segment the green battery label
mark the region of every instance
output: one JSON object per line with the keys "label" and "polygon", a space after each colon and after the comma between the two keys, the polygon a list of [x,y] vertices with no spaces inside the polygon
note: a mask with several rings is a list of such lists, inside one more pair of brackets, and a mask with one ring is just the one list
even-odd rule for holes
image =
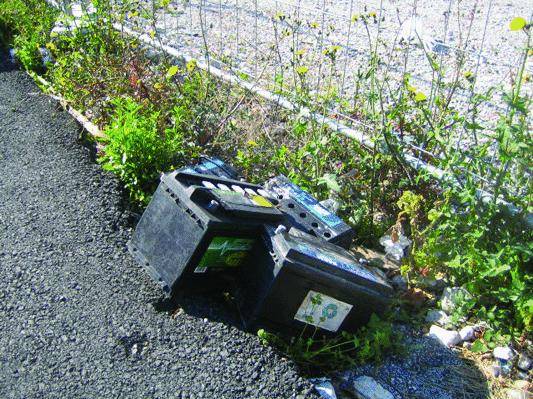
{"label": "green battery label", "polygon": [[203,273],[210,269],[219,269],[234,268],[240,266],[249,254],[253,247],[255,240],[246,238],[228,237],[221,236],[219,237],[214,237],[195,270],[193,271],[196,273]]}

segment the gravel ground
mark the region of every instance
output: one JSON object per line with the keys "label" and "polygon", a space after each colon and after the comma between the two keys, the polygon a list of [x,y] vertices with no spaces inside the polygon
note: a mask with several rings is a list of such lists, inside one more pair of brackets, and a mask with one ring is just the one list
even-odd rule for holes
{"label": "gravel ground", "polygon": [[11,68],[4,61],[0,66],[0,258],[0,397],[5,398],[110,398],[114,397],[195,398],[292,398],[315,397],[308,382],[299,376],[293,364],[261,345],[255,337],[232,326],[232,314],[221,301],[201,297],[180,300],[181,308],[171,316],[154,306],[160,299],[160,291],[126,253],[126,243],[131,233],[118,182],[90,159],[89,152],[78,140],[79,128],[67,114],[58,110],[55,102],[42,94],[25,73]]}
{"label": "gravel ground", "polygon": [[399,356],[389,356],[379,365],[364,365],[338,375],[334,379],[335,384],[340,388],[339,393],[349,389],[353,380],[359,376],[367,375],[372,377],[393,394],[395,399],[409,398],[414,399],[453,399],[457,398],[474,399],[482,399],[490,397],[488,385],[486,378],[482,372],[473,362],[460,358],[456,351],[444,347],[434,339],[426,337],[419,331],[415,331],[405,326],[398,326],[404,337],[402,342],[405,346],[404,353]]}

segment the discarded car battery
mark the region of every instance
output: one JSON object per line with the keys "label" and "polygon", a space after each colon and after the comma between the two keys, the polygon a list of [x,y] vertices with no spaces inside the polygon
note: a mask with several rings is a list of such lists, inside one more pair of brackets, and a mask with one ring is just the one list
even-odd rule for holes
{"label": "discarded car battery", "polygon": [[258,327],[263,326],[290,333],[300,333],[305,327],[318,328],[325,333],[334,333],[338,331],[353,331],[367,322],[372,313],[380,314],[386,309],[391,299],[392,289],[386,281],[372,270],[362,265],[347,251],[333,244],[293,228],[288,231],[275,232],[272,227],[267,226],[262,249],[258,247],[254,259],[243,280],[242,311],[246,318],[248,327]]}
{"label": "discarded car battery", "polygon": [[183,168],[181,171],[201,174],[206,175],[211,175],[229,179],[238,180],[240,176],[236,169],[226,163],[218,158],[214,157],[210,157],[202,156],[200,159],[200,163],[196,165]]}
{"label": "discarded car battery", "polygon": [[286,214],[291,225],[296,227],[312,235],[322,238],[327,241],[348,249],[353,241],[354,235],[354,230],[339,217],[337,215],[326,208],[316,199],[308,193],[290,181],[287,177],[281,175],[268,180],[264,185],[265,189],[271,192],[273,197],[278,201],[277,207]]}
{"label": "discarded car battery", "polygon": [[264,223],[282,222],[284,215],[257,191],[262,191],[261,186],[218,177],[178,171],[162,176],[160,184],[137,226],[129,244],[130,251],[155,281],[161,285],[165,293],[171,294],[180,279],[187,276],[204,276],[215,271],[232,271],[245,264],[246,257],[252,252],[255,243],[261,235]]}

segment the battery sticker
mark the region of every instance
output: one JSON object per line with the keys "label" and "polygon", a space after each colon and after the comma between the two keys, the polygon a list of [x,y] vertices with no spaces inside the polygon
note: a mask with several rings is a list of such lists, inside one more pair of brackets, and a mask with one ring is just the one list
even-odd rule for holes
{"label": "battery sticker", "polygon": [[244,195],[238,192],[218,189],[215,189],[211,191],[216,194],[222,201],[224,201],[235,204],[246,205],[256,205],[253,201]]}
{"label": "battery sticker", "polygon": [[325,248],[315,248],[295,240],[294,245],[298,251],[312,257],[320,260],[328,264],[372,281],[377,282],[381,282],[378,276],[377,276],[363,266],[345,256]]}
{"label": "battery sticker", "polygon": [[273,207],[272,203],[262,196],[260,195],[252,195],[251,198],[254,203],[259,206],[265,207],[269,207],[269,208]]}
{"label": "battery sticker", "polygon": [[353,307],[353,305],[340,301],[334,298],[321,293],[310,290],[300,306],[294,318],[300,321],[329,331],[336,332],[339,328]]}
{"label": "battery sticker", "polygon": [[234,268],[241,265],[252,249],[255,240],[253,239],[219,236],[221,237],[214,237],[195,270],[193,271],[196,273],[203,273],[210,269],[217,269]]}
{"label": "battery sticker", "polygon": [[265,198],[257,194],[251,195],[247,193],[242,193],[238,191],[231,191],[220,189],[214,189],[213,192],[223,201],[235,204],[244,205],[251,205],[255,206],[272,208],[273,207],[272,203]]}
{"label": "battery sticker", "polygon": [[331,212],[324,207],[312,196],[297,186],[289,182],[287,182],[279,186],[281,190],[287,192],[289,196],[300,204],[320,220],[330,227],[334,227],[344,223],[341,218]]}

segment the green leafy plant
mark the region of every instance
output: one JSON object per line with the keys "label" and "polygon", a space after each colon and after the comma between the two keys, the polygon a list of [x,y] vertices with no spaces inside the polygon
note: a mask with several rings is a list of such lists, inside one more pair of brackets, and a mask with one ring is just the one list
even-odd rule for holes
{"label": "green leafy plant", "polygon": [[294,361],[306,372],[311,374],[324,373],[347,368],[355,365],[370,362],[379,363],[385,355],[400,351],[399,341],[401,336],[395,332],[390,322],[383,320],[373,313],[368,324],[353,334],[344,332],[335,337],[320,336],[319,330],[315,329],[311,333],[305,329],[299,337],[288,338],[260,329],[257,334],[263,344],[272,345]]}
{"label": "green leafy plant", "polygon": [[58,12],[50,7],[44,2],[40,0],[5,0],[0,3],[0,44],[4,47],[13,46],[16,51],[16,56],[21,63],[27,70],[39,72],[44,71],[43,58],[40,49],[44,49],[49,38],[51,30]]}
{"label": "green leafy plant", "polygon": [[195,158],[198,154],[198,147],[186,137],[182,124],[183,120],[183,110],[179,107],[175,107],[172,114],[173,124],[160,133],[158,125],[159,112],[154,110],[150,107],[140,105],[130,98],[116,99],[113,103],[115,110],[111,124],[104,130],[107,136],[105,149],[100,158],[103,168],[118,175],[124,183],[134,201],[146,204],[149,200],[157,184],[160,173],[170,170],[183,163]]}
{"label": "green leafy plant", "polygon": [[[413,257],[415,267],[427,267],[446,273],[455,284],[464,286],[476,300],[462,309],[463,316],[475,316],[487,322],[509,340],[531,330],[533,319],[533,281],[530,264],[533,247],[531,229],[527,222],[531,209],[531,186],[528,182],[530,163],[527,159],[532,148],[529,132],[528,117],[531,100],[521,92],[530,45],[531,33],[528,25],[512,20],[511,30],[521,30],[525,33],[527,43],[511,90],[503,96],[508,104],[508,112],[501,114],[492,136],[497,145],[492,162],[487,162],[488,145],[482,143],[471,147],[469,155],[460,156],[445,152],[444,168],[454,172],[463,179],[460,187],[448,189],[443,194],[443,201],[428,212],[430,227],[423,232],[423,244]],[[479,191],[480,181],[473,177],[480,174],[492,182],[492,196],[490,200]],[[502,199],[512,202],[514,209],[503,203]],[[515,194],[518,188],[522,188],[521,194]],[[466,128],[475,128],[468,124]]]}

